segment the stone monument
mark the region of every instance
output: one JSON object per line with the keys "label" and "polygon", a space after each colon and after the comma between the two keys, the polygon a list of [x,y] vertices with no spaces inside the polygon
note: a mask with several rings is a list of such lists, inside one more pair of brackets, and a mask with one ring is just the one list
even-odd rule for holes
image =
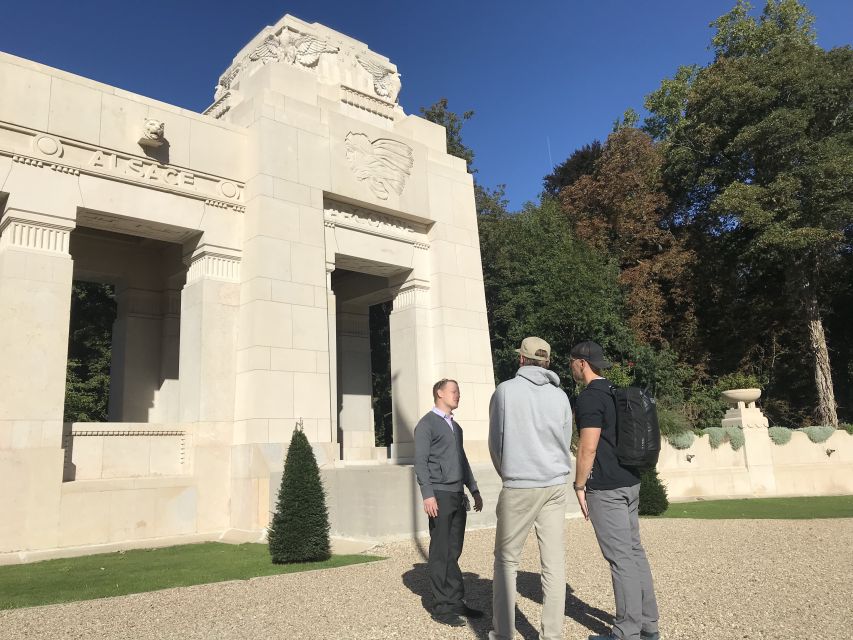
{"label": "stone monument", "polygon": [[[464,161],[447,154],[444,128],[404,112],[399,104],[400,76],[392,61],[341,33],[287,16],[249,41],[219,78],[211,105],[202,115],[6,54],[0,54],[0,389],[0,484],[17,489],[0,494],[0,561],[77,548],[227,537],[255,539],[263,534],[291,430],[299,418],[325,472],[336,533],[353,535],[368,526],[352,513],[367,509],[380,537],[424,527],[414,511],[411,467],[414,423],[432,405],[431,384],[441,376],[458,379],[465,398],[457,416],[465,431],[468,457],[485,462],[488,406],[493,378],[472,180]],[[71,287],[75,279],[114,285],[118,309],[113,334],[109,419],[107,423],[63,424]],[[393,439],[390,450],[375,447],[371,397],[369,306],[391,302],[390,321]],[[358,473],[368,465],[382,474]]]}

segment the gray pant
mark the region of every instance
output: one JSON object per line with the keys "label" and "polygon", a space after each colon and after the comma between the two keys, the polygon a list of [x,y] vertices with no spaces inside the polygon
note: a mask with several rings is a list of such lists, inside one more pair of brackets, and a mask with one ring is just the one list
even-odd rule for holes
{"label": "gray pant", "polygon": [[602,553],[610,566],[615,599],[616,613],[612,632],[614,636],[623,640],[638,640],[641,631],[649,634],[658,632],[658,611],[650,567],[640,539],[638,513],[639,485],[609,490],[588,490],[586,497],[591,521]]}

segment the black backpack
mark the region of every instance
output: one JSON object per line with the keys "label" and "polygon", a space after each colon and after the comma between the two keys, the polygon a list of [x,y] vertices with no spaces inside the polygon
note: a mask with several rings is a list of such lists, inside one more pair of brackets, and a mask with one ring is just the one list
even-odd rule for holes
{"label": "black backpack", "polygon": [[661,439],[655,399],[639,388],[635,387],[618,388],[611,386],[611,393],[615,401],[617,422],[616,429],[617,434],[616,455],[621,465],[626,467],[653,468],[657,463],[661,446]]}

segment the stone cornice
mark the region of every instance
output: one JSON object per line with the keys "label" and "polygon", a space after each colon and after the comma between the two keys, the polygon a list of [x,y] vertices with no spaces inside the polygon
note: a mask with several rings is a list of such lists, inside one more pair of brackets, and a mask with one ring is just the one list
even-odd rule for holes
{"label": "stone cornice", "polygon": [[6,122],[0,121],[0,156],[11,157],[15,162],[37,168],[44,168],[74,176],[88,175],[201,200],[209,205],[240,212],[245,210],[244,190],[245,185],[241,182],[171,164],[163,164],[149,157],[130,154],[26,128]]}
{"label": "stone cornice", "polygon": [[378,236],[402,241],[411,244],[419,249],[428,249],[429,245],[426,233],[426,226],[403,218],[332,200],[324,202],[324,225],[329,228],[341,227]]}

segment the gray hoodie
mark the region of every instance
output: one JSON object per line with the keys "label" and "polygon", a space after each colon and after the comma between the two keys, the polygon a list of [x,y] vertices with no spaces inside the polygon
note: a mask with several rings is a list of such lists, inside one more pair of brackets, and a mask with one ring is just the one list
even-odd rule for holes
{"label": "gray hoodie", "polygon": [[570,447],[572,423],[571,405],[566,393],[559,388],[559,377],[552,371],[536,366],[521,366],[514,378],[498,385],[491,399],[490,410],[489,448],[494,466],[503,481],[503,487],[517,488],[547,487],[566,483],[571,469]]}

